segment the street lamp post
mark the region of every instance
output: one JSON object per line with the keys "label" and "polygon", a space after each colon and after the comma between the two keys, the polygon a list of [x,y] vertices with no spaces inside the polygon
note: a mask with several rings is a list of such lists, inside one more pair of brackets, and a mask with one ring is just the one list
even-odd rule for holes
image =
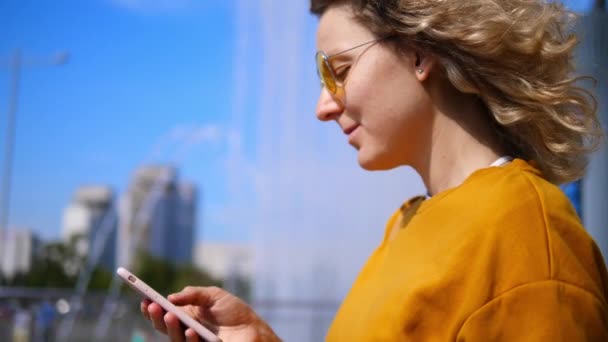
{"label": "street lamp post", "polygon": [[5,137],[4,164],[2,175],[2,205],[0,213],[0,226],[2,230],[1,240],[4,241],[4,232],[8,230],[10,203],[11,180],[12,172],[12,164],[16,129],[16,116],[21,66],[22,60],[21,52],[18,48],[14,53],[10,64],[11,78],[6,131]]}
{"label": "street lamp post", "polygon": [[10,212],[12,166],[15,148],[16,125],[21,68],[25,65],[36,65],[40,64],[61,65],[66,64],[70,55],[66,52],[57,53],[52,59],[40,60],[34,59],[24,61],[22,53],[20,49],[16,49],[13,53],[10,63],[10,71],[11,77],[10,86],[9,101],[5,139],[4,160],[2,174],[2,186],[0,194],[0,260],[4,259],[4,249],[5,234],[8,229]]}

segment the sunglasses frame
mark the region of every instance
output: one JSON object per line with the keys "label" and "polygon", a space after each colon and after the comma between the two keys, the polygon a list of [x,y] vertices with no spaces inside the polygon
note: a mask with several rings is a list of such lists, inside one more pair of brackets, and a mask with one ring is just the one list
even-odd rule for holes
{"label": "sunglasses frame", "polygon": [[[355,46],[328,56],[324,51],[320,50],[316,52],[315,57],[315,61],[317,72],[321,82],[322,87],[325,87],[335,100],[339,101],[340,103],[344,103],[345,92],[344,91],[344,84],[341,84],[337,79],[333,68],[330,63],[330,59],[334,57],[356,49],[382,40],[391,37],[387,36],[378,38],[372,40]],[[324,64],[328,71],[334,85],[334,91],[327,84],[326,78],[323,76],[324,74],[321,70],[321,62]]]}

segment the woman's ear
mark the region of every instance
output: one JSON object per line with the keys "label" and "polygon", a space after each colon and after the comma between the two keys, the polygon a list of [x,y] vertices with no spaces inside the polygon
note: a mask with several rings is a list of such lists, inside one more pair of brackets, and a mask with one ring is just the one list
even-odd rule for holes
{"label": "woman's ear", "polygon": [[435,62],[434,58],[429,54],[424,54],[420,52],[415,52],[415,60],[414,65],[416,77],[417,77],[419,81],[423,82],[429,77],[430,73],[434,66]]}

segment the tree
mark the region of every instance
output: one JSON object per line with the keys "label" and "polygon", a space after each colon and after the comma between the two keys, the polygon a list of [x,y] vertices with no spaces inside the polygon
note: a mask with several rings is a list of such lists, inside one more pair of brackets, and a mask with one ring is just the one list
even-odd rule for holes
{"label": "tree", "polygon": [[222,286],[222,281],[214,278],[204,271],[190,264],[176,265],[145,252],[141,251],[137,253],[136,263],[134,269],[134,273],[159,292],[164,295],[180,291],[187,285],[204,286]]}
{"label": "tree", "polygon": [[[83,268],[87,257],[76,253],[76,244],[79,239],[73,239],[67,244],[60,242],[52,242],[47,244],[42,247],[39,253],[34,256],[31,269],[25,273],[19,273],[5,283],[11,286],[19,286],[43,288],[47,287],[60,288],[75,288],[79,273]],[[91,289],[100,290],[109,288],[112,278],[112,274],[98,266],[92,272],[88,288]]]}
{"label": "tree", "polygon": [[50,243],[44,246],[40,254],[35,256],[30,271],[25,274],[22,278],[16,279],[18,281],[12,285],[34,287],[54,287],[65,288],[74,286],[75,282],[75,278],[67,273],[64,266],[66,259],[69,259],[72,254],[68,247],[59,242],[54,243]]}
{"label": "tree", "polygon": [[[41,248],[39,253],[35,255],[30,272],[17,274],[11,279],[0,279],[2,283],[11,286],[20,286],[42,288],[48,287],[59,288],[75,288],[79,273],[83,271],[86,261],[86,255],[77,251],[78,244],[81,239],[74,237],[68,243],[58,242],[48,243]],[[186,285],[205,286],[222,286],[222,280],[214,278],[206,272],[190,264],[176,265],[145,252],[138,252],[134,272],[160,293],[164,295],[182,290]],[[113,278],[113,273],[98,265],[92,272],[88,286],[88,290],[104,290],[108,289]],[[248,284],[244,285],[238,288],[248,288]]]}

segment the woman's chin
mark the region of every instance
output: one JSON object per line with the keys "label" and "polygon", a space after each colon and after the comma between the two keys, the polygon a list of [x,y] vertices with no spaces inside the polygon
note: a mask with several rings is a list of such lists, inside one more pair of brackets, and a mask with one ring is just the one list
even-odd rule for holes
{"label": "woman's chin", "polygon": [[358,155],[358,162],[361,167],[365,170],[370,171],[374,171],[389,170],[394,168],[399,165],[382,159],[375,155],[366,155],[364,151],[359,150]]}

